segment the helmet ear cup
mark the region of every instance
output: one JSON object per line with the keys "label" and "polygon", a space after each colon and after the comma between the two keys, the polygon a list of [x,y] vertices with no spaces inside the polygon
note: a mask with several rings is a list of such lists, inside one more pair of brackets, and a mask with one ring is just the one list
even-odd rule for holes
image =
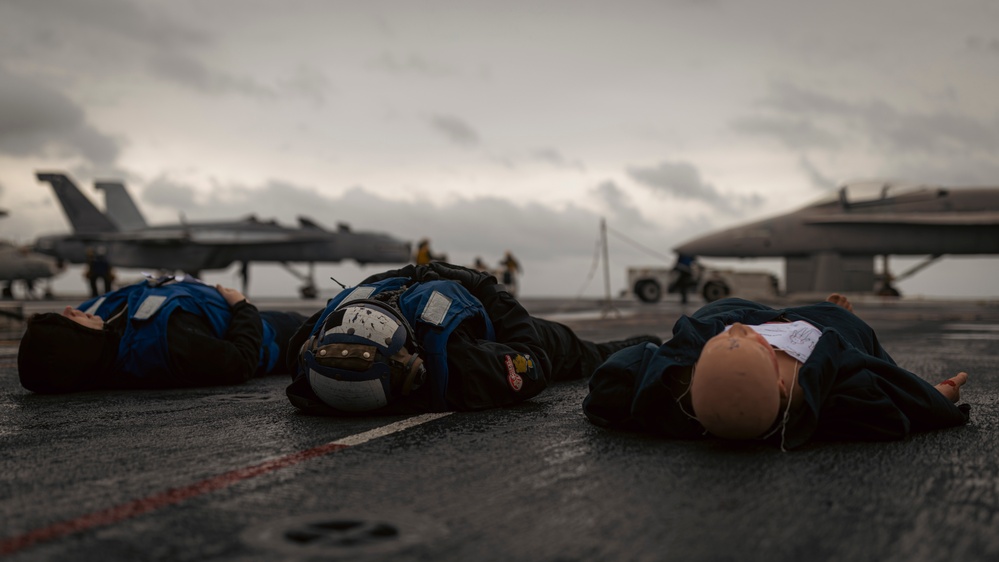
{"label": "helmet ear cup", "polygon": [[402,368],[401,370],[402,380],[400,391],[403,396],[409,395],[423,385],[426,381],[427,373],[422,358],[415,354],[410,357],[405,365],[400,364]]}

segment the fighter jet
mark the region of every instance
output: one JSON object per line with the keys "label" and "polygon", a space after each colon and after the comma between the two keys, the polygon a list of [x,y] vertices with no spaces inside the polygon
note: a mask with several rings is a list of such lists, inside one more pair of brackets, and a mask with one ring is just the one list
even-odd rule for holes
{"label": "fighter jet", "polygon": [[[0,240],[0,280],[3,284],[2,293],[4,299],[14,299],[14,287],[16,283],[23,282],[25,289],[25,297],[30,298],[35,298],[35,283],[40,280],[45,281],[44,296],[51,297],[51,290],[47,281],[63,269],[55,259],[31,251],[27,248],[17,246],[10,242]],[[6,210],[0,210],[0,218],[8,214]]]}
{"label": "fighter jet", "polygon": [[[327,230],[311,219],[299,216],[297,228],[283,226],[274,221],[262,221],[253,216],[241,220],[149,226],[121,182],[105,181],[95,183],[105,193],[107,214],[101,212],[64,173],[36,173],[38,180],[51,185],[73,230],[72,234],[47,235],[36,239],[35,250],[71,263],[86,263],[88,250],[103,248],[113,267],[177,271],[195,275],[204,270],[225,269],[235,262],[241,262],[244,288],[248,280],[249,262],[277,262],[306,283],[300,290],[303,297],[312,299],[317,293],[314,278],[314,263],[353,260],[361,264],[376,263],[404,263],[410,260],[410,245],[384,233],[354,232],[346,224],[340,224],[336,231]],[[288,262],[306,262],[309,268],[307,275],[296,271]]]}
{"label": "fighter jet", "polygon": [[[946,254],[999,254],[999,187],[966,187],[958,188],[873,181],[848,183],[827,196],[794,212],[730,228],[688,241],[674,248],[678,254],[713,257],[785,257],[785,289],[787,293],[845,291],[899,294],[890,283],[914,274]],[[892,277],[887,268],[888,255],[928,255],[927,259],[902,274]],[[883,274],[874,275],[875,256],[884,258]]]}

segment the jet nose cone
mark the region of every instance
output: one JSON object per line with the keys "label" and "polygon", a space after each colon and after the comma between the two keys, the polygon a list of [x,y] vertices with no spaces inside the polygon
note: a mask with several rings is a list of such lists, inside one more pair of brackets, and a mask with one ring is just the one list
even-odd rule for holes
{"label": "jet nose cone", "polygon": [[760,257],[778,255],[780,250],[774,243],[772,229],[766,225],[754,224],[714,233],[687,241],[673,249],[679,253],[700,256],[723,257]]}
{"label": "jet nose cone", "polygon": [[734,248],[734,241],[730,236],[711,235],[707,235],[687,241],[678,246],[674,247],[674,251],[680,254],[698,256],[725,255]]}

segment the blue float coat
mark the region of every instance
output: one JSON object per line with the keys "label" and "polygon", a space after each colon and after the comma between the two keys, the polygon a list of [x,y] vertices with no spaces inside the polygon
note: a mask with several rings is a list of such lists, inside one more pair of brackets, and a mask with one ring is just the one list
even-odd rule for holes
{"label": "blue float coat", "polygon": [[[84,302],[76,308],[107,320],[123,305],[127,306],[127,323],[119,345],[115,371],[136,379],[167,380],[171,378],[167,329],[170,316],[176,310],[184,310],[205,319],[217,338],[224,338],[231,318],[230,306],[215,288],[201,283],[181,281],[157,286],[146,282],[137,283]],[[276,367],[280,351],[274,328],[262,318],[263,340],[260,351],[260,368],[268,373]]]}

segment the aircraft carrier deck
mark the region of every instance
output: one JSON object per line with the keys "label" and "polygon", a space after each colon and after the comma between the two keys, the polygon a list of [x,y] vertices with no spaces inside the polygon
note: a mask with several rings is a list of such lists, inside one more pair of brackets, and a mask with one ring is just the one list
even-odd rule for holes
{"label": "aircraft carrier deck", "polygon": [[[299,415],[284,397],[285,377],[261,378],[242,386],[181,390],[84,393],[59,396],[34,395],[20,388],[15,371],[19,323],[0,319],[0,459],[0,555],[12,560],[137,561],[403,560],[466,561],[720,560],[983,561],[999,557],[999,302],[884,301],[855,299],[856,312],[874,326],[883,345],[901,365],[935,382],[964,369],[971,377],[962,398],[973,407],[970,425],[890,443],[816,443],[790,453],[755,445],[739,447],[717,441],[679,442],[603,430],[589,424],[580,411],[586,382],[564,383],[515,408],[429,416],[334,419]],[[674,319],[686,310],[673,301],[648,306],[619,300],[605,309],[596,301],[525,300],[534,314],[563,321],[591,340],[615,339],[649,331],[668,338]],[[312,313],[321,303],[258,301],[261,308],[295,306]],[[55,303],[27,303],[26,312],[57,308]]]}

